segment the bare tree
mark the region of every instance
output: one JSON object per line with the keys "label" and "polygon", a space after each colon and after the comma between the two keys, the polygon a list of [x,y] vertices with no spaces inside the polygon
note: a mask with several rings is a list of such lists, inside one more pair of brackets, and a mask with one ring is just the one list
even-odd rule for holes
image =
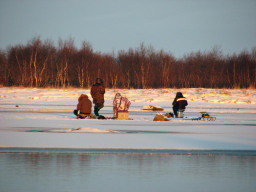
{"label": "bare tree", "polygon": [[4,52],[5,51],[0,50],[0,84],[3,85],[8,85],[8,78],[9,74],[8,67],[8,63],[6,55]]}

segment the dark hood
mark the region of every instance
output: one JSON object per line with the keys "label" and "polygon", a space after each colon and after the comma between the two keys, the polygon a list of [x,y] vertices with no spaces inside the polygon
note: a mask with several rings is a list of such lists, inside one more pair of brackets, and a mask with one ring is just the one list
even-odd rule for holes
{"label": "dark hood", "polygon": [[176,98],[183,98],[183,94],[181,92],[177,92],[176,94]]}

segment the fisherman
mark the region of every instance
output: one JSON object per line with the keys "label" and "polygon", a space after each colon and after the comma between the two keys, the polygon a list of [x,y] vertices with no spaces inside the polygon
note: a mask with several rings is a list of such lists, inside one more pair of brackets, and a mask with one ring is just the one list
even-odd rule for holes
{"label": "fisherman", "polygon": [[74,114],[79,118],[85,118],[86,116],[90,116],[91,113],[92,103],[89,99],[87,95],[85,94],[81,94],[79,98],[78,99],[77,109],[75,111],[74,109]]}
{"label": "fisherman", "polygon": [[122,97],[120,93],[116,93],[115,97],[113,101],[113,108],[114,118],[118,118],[118,112],[128,112],[129,108],[129,107],[131,104],[131,103],[127,98],[123,97]]}
{"label": "fisherman", "polygon": [[101,78],[97,78],[96,81],[96,83],[91,87],[91,91],[90,92],[93,99],[94,107],[94,112],[97,117],[99,117],[99,113],[98,113],[100,109],[104,107],[104,100],[105,88],[103,84],[103,82]]}
{"label": "fisherman", "polygon": [[173,106],[173,111],[176,118],[178,117],[178,111],[183,112],[184,112],[186,107],[188,104],[188,103],[185,97],[182,96],[184,95],[180,92],[177,92],[176,95],[175,99],[174,99],[172,104]]}

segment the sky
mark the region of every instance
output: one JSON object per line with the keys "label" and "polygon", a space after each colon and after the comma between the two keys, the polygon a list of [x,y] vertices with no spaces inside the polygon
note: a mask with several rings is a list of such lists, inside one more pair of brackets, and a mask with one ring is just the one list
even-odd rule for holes
{"label": "sky", "polygon": [[66,40],[73,39],[76,47],[81,49],[82,41],[90,42],[94,51],[104,53],[117,53],[122,50],[137,49],[142,42],[145,46],[152,46],[156,51],[162,50],[176,57],[180,57],[197,51],[208,52],[216,48],[224,54],[238,54],[245,50],[249,51],[256,46],[256,0],[0,0],[0,49],[6,49],[10,46],[20,45],[18,44],[26,45],[33,37],[39,37],[43,41],[49,39],[53,41],[55,46],[58,46],[59,39]]}

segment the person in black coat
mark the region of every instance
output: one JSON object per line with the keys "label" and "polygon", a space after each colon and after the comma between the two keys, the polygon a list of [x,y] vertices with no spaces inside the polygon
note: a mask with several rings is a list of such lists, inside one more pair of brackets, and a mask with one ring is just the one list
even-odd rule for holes
{"label": "person in black coat", "polygon": [[186,107],[188,104],[188,103],[185,97],[182,96],[184,95],[180,92],[177,92],[176,95],[175,99],[174,99],[172,104],[173,106],[173,111],[176,118],[177,116],[177,112],[180,111],[184,112]]}

